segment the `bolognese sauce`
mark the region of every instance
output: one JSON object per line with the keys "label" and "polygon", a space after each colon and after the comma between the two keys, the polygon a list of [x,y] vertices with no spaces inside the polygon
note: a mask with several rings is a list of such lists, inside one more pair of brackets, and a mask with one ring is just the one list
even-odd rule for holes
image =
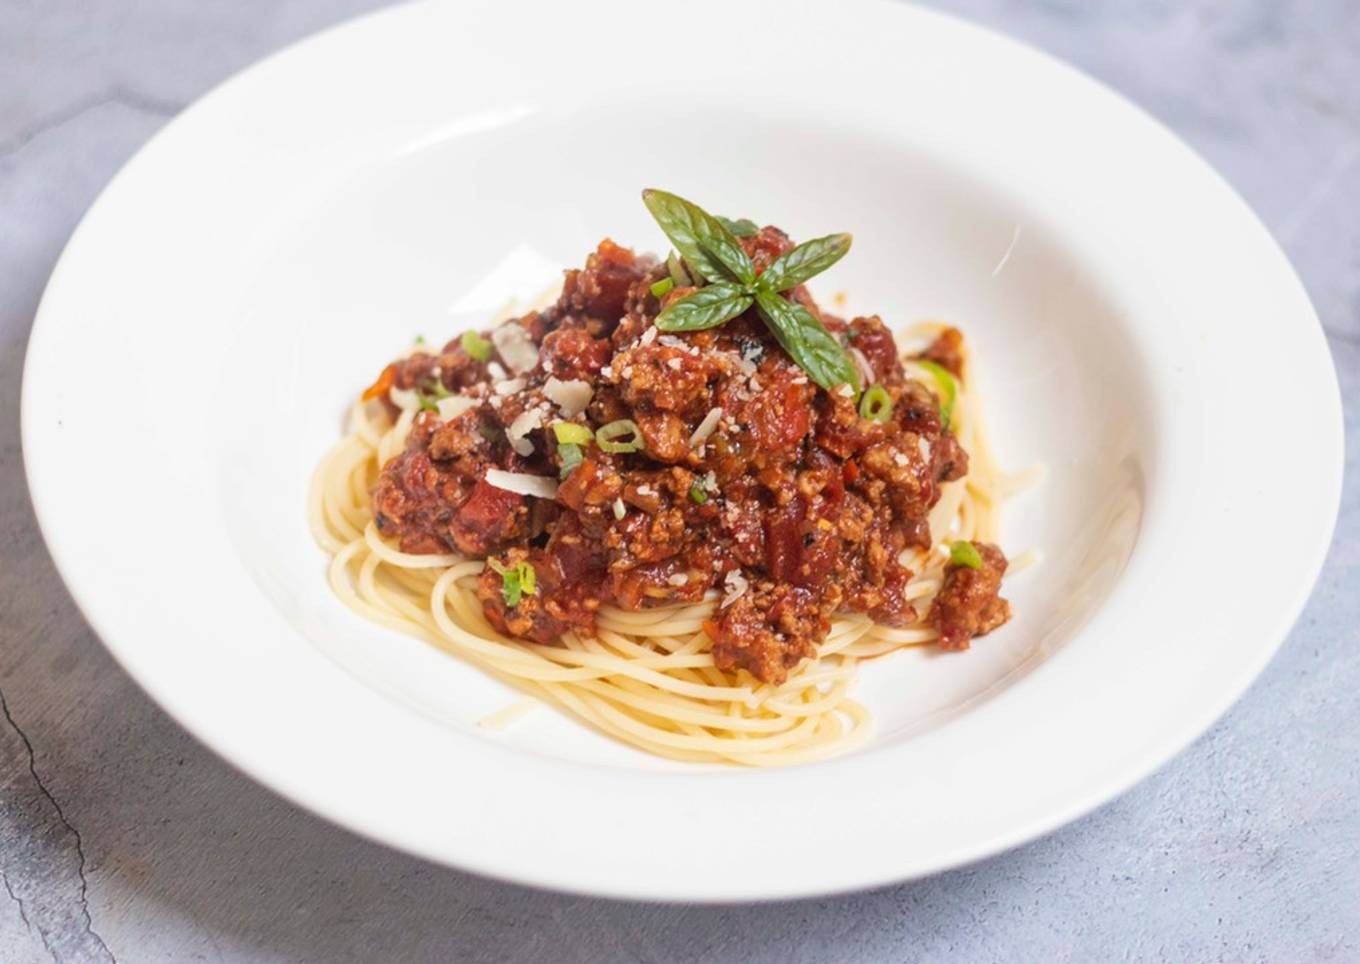
{"label": "bolognese sauce", "polygon": [[[801,284],[777,295],[809,312],[852,356],[867,391],[822,387],[791,357],[753,307],[717,328],[664,332],[654,324],[659,312],[696,291],[666,263],[605,240],[565,281],[557,303],[487,331],[457,337],[437,351],[419,351],[385,368],[372,393],[387,404],[390,389],[419,392],[422,403],[403,451],[385,464],[371,495],[377,530],[407,553],[454,553],[488,560],[476,590],[488,621],[501,633],[550,645],[569,632],[592,637],[599,608],[606,603],[628,610],[716,598],[706,629],[718,669],[745,669],[761,682],[778,683],[825,638],[834,613],[863,613],[882,625],[901,626],[927,619],[939,626],[941,648],[961,649],[1010,617],[999,590],[1006,557],[991,543],[974,546],[979,565],[951,564],[931,613],[918,613],[905,591],[913,575],[902,560],[933,545],[928,517],[945,484],[964,478],[969,461],[934,390],[907,375],[891,330],[876,315],[843,320],[821,309]],[[757,274],[794,247],[783,231],[767,225],[739,239]],[[962,336],[948,328],[920,357],[959,376],[962,364]],[[540,480],[531,486],[497,484],[496,478]]]}

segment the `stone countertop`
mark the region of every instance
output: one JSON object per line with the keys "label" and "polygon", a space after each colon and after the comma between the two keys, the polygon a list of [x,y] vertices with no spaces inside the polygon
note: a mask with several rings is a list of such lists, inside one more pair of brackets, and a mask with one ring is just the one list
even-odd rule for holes
{"label": "stone countertop", "polygon": [[1036,44],[1100,77],[1166,122],[1210,160],[1256,208],[1299,268],[1328,332],[1345,396],[1349,468],[1339,528],[1319,586],[1281,653],[1228,715],[1165,769],[1101,810],[1025,848],[931,879],[858,895],[769,905],[709,908],[618,903],[538,892],[432,866],[364,841],[300,811],[234,771],[169,720],[114,663],[73,608],[33,523],[21,463],[17,406],[24,349],[39,294],[63,244],[100,187],[167,119],[229,73],[306,33],[379,4],[368,0],[138,0],[0,0],[0,710],[0,872],[0,960],[27,961],[772,961],[1360,961],[1360,481],[1355,448],[1360,392],[1360,4],[1355,0],[1118,0],[942,0],[938,5]]}

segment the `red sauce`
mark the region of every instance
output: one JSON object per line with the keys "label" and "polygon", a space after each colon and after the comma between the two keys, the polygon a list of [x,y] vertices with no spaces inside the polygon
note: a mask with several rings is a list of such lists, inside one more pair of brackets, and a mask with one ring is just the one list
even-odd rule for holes
{"label": "red sauce", "polygon": [[[936,396],[904,374],[892,333],[876,316],[843,321],[821,312],[803,288],[789,293],[861,353],[893,402],[887,421],[863,419],[853,398],[819,389],[780,347],[753,312],[711,330],[677,335],[657,332],[651,322],[663,306],[649,287],[667,275],[664,265],[605,240],[578,271],[569,271],[556,305],[512,321],[539,356],[531,370],[514,371],[518,353],[496,351],[486,360],[471,357],[456,338],[437,353],[418,353],[395,364],[379,381],[392,387],[459,392],[481,403],[445,423],[432,411],[417,416],[406,449],[384,467],[372,497],[378,528],[408,553],[457,552],[511,566],[527,561],[536,571],[536,590],[507,606],[501,574],[487,567],[477,591],[491,624],[508,634],[551,644],[567,631],[593,635],[596,609],[605,602],[629,609],[700,600],[711,589],[723,597],[708,626],[718,667],[747,670],[761,681],[778,682],[825,637],[832,615],[851,610],[895,626],[918,618],[903,594],[911,574],[897,562],[904,549],[931,546],[926,514],[940,497],[940,485],[965,475],[968,457],[952,434],[942,430]],[[622,454],[582,445],[582,461],[564,477],[554,501],[518,495],[484,481],[490,468],[558,478],[564,460],[550,425],[564,414],[546,391],[549,378],[589,384],[589,406],[572,421],[594,428],[628,418],[639,427],[643,449]],[[997,624],[996,580],[953,575],[941,598],[953,600],[938,621],[951,648]],[[782,232],[769,226],[742,242],[758,269],[793,246]],[[715,407],[723,413],[703,443],[690,445],[691,436]],[[526,422],[534,426],[513,445],[506,430]],[[690,289],[676,287],[663,297],[671,301]]]}

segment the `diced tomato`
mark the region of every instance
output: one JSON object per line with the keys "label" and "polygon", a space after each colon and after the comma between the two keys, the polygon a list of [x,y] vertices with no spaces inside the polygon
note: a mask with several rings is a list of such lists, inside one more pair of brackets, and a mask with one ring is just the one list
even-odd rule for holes
{"label": "diced tomato", "polygon": [[470,496],[458,511],[450,525],[452,538],[460,550],[469,554],[487,555],[517,524],[517,513],[524,512],[524,497],[491,485],[482,478],[474,487]]}

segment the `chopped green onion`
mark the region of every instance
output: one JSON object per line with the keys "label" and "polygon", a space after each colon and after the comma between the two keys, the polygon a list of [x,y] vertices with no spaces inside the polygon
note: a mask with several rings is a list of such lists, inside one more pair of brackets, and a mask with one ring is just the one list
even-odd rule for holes
{"label": "chopped green onion", "polygon": [[442,378],[434,377],[431,382],[427,390],[436,399],[442,399],[452,396],[454,393],[447,389],[442,382]]}
{"label": "chopped green onion", "polygon": [[435,399],[423,392],[416,392],[420,411],[430,411],[437,412],[438,408]]}
{"label": "chopped green onion", "polygon": [[534,567],[526,561],[518,564],[517,568],[523,592],[530,595],[536,594],[536,573]]}
{"label": "chopped green onion", "polygon": [[671,277],[675,284],[683,286],[691,286],[693,282],[690,277],[676,252],[673,251],[668,254],[666,264]]}
{"label": "chopped green onion", "polygon": [[885,388],[880,384],[874,384],[865,392],[860,401],[859,412],[861,417],[872,420],[885,422],[889,420],[893,409],[891,397]]}
{"label": "chopped green onion", "polygon": [[536,591],[536,574],[532,565],[526,561],[522,561],[511,569],[493,559],[487,559],[487,565],[502,577],[502,595],[506,605],[513,608],[518,605],[524,595],[534,595]]}
{"label": "chopped green onion", "polygon": [[950,431],[952,412],[956,401],[958,390],[958,383],[953,374],[937,363],[927,360],[917,359],[915,363],[932,374],[940,388],[941,393],[940,414],[942,425],[942,431]]}
{"label": "chopped green onion", "polygon": [[426,340],[423,334],[418,334],[414,340],[414,344],[418,345],[422,345],[426,343]]}
{"label": "chopped green onion", "polygon": [[960,540],[952,543],[950,547],[950,560],[955,565],[968,567],[979,571],[982,567],[982,559],[973,542]]}
{"label": "chopped green onion", "polygon": [[[595,434],[596,443],[603,451],[613,453],[625,453],[638,451],[643,448],[643,438],[640,428],[632,419],[622,419],[610,423],[597,430]],[[617,441],[615,440],[631,436],[628,441]]]}
{"label": "chopped green onion", "polygon": [[490,359],[492,350],[492,343],[487,339],[475,331],[467,331],[462,334],[460,344],[464,351],[476,361],[486,361]]}
{"label": "chopped green onion", "polygon": [[576,423],[561,420],[553,422],[552,427],[557,441],[561,444],[567,443],[577,445],[589,444],[594,436],[588,427]]}
{"label": "chopped green onion", "polygon": [[651,285],[649,290],[653,296],[659,299],[663,297],[670,292],[675,285],[674,278],[668,277],[660,280]]}
{"label": "chopped green onion", "polygon": [[696,481],[691,487],[689,491],[689,497],[694,503],[702,505],[706,502],[708,497],[701,481]]}
{"label": "chopped green onion", "polygon": [[561,462],[559,473],[559,479],[566,479],[576,467],[580,465],[583,460],[583,455],[580,446],[572,443],[562,443],[557,446]]}

